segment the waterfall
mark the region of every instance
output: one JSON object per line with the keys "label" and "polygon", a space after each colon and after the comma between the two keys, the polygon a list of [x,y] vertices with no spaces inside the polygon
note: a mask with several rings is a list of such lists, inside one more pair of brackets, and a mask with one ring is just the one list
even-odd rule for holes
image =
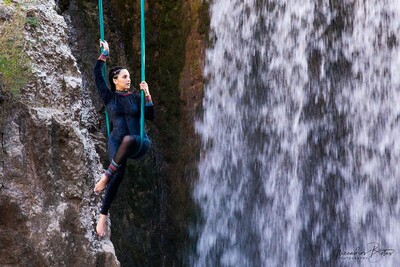
{"label": "waterfall", "polygon": [[400,142],[397,138],[400,132],[400,74],[399,41],[397,35],[400,31],[400,8],[396,0],[371,0],[361,1],[339,0],[211,0],[210,5],[210,46],[206,53],[205,76],[207,80],[204,93],[202,117],[196,123],[196,129],[202,141],[201,159],[198,166],[199,180],[194,184],[193,196],[201,211],[201,219],[195,227],[196,247],[189,260],[191,266],[352,266],[374,262],[387,266],[400,266],[400,204],[398,198],[400,183]]}

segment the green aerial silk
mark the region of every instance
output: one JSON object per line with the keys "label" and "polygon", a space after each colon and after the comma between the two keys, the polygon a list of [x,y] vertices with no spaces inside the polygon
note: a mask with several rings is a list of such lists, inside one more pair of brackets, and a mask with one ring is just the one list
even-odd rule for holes
{"label": "green aerial silk", "polygon": [[[104,28],[103,11],[103,7],[102,0],[98,0],[99,17],[100,33],[100,37],[101,41],[104,41]],[[105,110],[106,123],[107,133],[108,138],[110,134],[110,127],[109,118],[107,110]],[[106,65],[104,65],[103,70],[103,77],[107,77],[107,74]],[[103,52],[103,46],[101,49],[101,52]]]}
{"label": "green aerial silk", "polygon": [[[145,81],[145,19],[144,21],[145,14],[144,10],[145,8],[145,4],[144,0],[141,0],[140,4],[141,12],[141,81]],[[140,124],[140,145],[138,150],[135,156],[138,154],[142,147],[144,138],[144,124],[145,102],[145,97],[144,92],[142,89],[140,93],[141,99],[141,103]]]}
{"label": "green aerial silk", "polygon": [[[145,23],[144,18],[145,14],[144,10],[145,6],[144,0],[141,0],[140,4],[141,12],[141,81],[145,81]],[[141,101],[140,126],[140,145],[138,150],[134,156],[136,156],[142,148],[144,136],[144,121],[145,103],[145,99],[144,92],[142,89],[140,93]],[[99,0],[98,3],[99,13],[100,35],[100,39],[104,42],[104,28],[103,11],[103,7],[102,0]],[[108,137],[110,134],[110,127],[109,118],[107,110],[105,111],[106,119],[106,123]],[[107,77],[106,67],[104,64],[103,73],[103,77]]]}

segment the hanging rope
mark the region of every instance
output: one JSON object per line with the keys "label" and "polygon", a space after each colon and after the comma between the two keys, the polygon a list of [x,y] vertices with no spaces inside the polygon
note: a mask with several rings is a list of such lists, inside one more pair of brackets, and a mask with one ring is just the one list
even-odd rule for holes
{"label": "hanging rope", "polygon": [[[141,81],[145,81],[145,22],[144,17],[145,19],[145,14],[144,10],[145,8],[145,4],[144,0],[141,0],[140,4],[141,14]],[[144,123],[145,103],[145,99],[144,90],[141,90],[140,95],[141,99],[141,103],[140,124],[140,146],[135,156],[138,154],[142,147],[144,138]]]}
{"label": "hanging rope", "polygon": [[[99,0],[98,2],[99,16],[100,36],[101,41],[104,41],[104,28],[103,11],[103,7],[102,0]],[[105,110],[106,126],[107,130],[107,134],[108,138],[110,134],[110,126],[108,113],[106,108]],[[103,77],[107,77],[107,72],[106,65],[104,65],[103,70]],[[103,52],[103,47],[101,47],[101,52]]]}
{"label": "hanging rope", "polygon": [[[145,4],[144,0],[141,0],[140,4],[141,14],[141,81],[145,81],[145,19],[144,21],[145,14],[144,10],[145,8]],[[144,124],[145,102],[145,98],[144,91],[140,90],[140,130],[140,145],[138,150],[133,157],[137,155],[140,151],[142,147],[144,138]],[[99,13],[100,35],[100,39],[104,42],[104,28],[103,11],[103,7],[102,0],[99,0],[98,3]],[[106,119],[107,135],[110,136],[110,127],[109,118],[107,110],[105,112]],[[104,64],[103,72],[103,76],[107,78],[107,72],[106,67]]]}

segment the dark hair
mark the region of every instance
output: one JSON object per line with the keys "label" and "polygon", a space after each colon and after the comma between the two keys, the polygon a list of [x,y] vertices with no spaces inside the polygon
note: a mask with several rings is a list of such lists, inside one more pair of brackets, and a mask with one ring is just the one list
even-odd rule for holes
{"label": "dark hair", "polygon": [[109,77],[109,82],[111,87],[111,91],[114,92],[116,91],[116,89],[115,85],[113,81],[113,79],[117,78],[118,75],[122,69],[126,69],[120,66],[116,66],[116,67],[111,68],[109,72],[108,79]]}

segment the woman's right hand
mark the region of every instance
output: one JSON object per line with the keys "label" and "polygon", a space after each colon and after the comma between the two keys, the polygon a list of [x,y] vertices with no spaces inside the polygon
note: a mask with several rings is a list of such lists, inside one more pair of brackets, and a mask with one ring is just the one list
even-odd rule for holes
{"label": "woman's right hand", "polygon": [[103,50],[104,51],[109,52],[109,46],[107,42],[108,41],[103,40],[105,41],[100,40],[100,49],[102,46]]}

